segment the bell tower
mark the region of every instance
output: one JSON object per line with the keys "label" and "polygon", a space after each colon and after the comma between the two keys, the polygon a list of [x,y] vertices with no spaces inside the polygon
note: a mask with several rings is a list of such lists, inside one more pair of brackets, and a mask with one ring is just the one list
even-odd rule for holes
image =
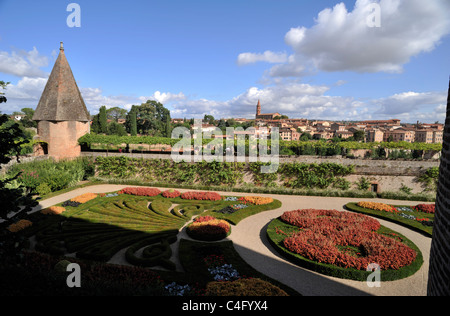
{"label": "bell tower", "polygon": [[78,143],[78,139],[85,134],[90,132],[90,116],[77,85],[70,67],[65,55],[63,44],[61,41],[59,54],[33,116],[33,120],[37,121],[37,138],[41,141],[46,142],[48,147],[47,150],[49,156],[56,159],[73,158],[80,156],[81,148]]}
{"label": "bell tower", "polygon": [[256,118],[258,118],[258,117],[261,113],[261,106],[260,101],[259,99],[257,104],[256,111]]}

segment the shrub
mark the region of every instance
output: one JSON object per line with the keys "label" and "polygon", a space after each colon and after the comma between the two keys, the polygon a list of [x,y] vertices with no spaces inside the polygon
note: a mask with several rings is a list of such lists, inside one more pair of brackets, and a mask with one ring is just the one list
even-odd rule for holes
{"label": "shrub", "polygon": [[257,278],[250,279],[241,279],[229,282],[208,282],[206,290],[206,296],[288,296],[288,294],[284,291],[278,287],[270,283]]}
{"label": "shrub", "polygon": [[32,222],[28,220],[22,219],[17,222],[10,225],[9,225],[7,229],[11,232],[16,233],[14,232],[18,232],[28,227],[32,226]]}
{"label": "shrub", "polygon": [[147,196],[151,197],[159,195],[161,192],[160,190],[156,188],[136,187],[126,187],[118,192],[118,194],[127,194],[141,196]]}
{"label": "shrub", "polygon": [[221,200],[221,196],[218,193],[214,192],[196,192],[191,191],[181,194],[181,198],[183,199],[194,200],[205,200],[216,201]]}
{"label": "shrub", "polygon": [[170,189],[172,190],[167,190],[162,192],[162,196],[168,198],[175,198],[181,195],[181,193],[177,190],[176,190]]}
{"label": "shrub", "polygon": [[42,183],[38,185],[36,189],[36,194],[37,192],[40,196],[44,196],[52,192],[51,187],[46,183]]}

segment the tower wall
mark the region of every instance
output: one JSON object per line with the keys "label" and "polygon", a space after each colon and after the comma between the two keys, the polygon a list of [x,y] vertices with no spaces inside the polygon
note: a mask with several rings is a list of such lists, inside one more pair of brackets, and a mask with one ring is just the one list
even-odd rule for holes
{"label": "tower wall", "polygon": [[44,141],[48,143],[48,155],[58,160],[61,159],[69,159],[79,157],[82,149],[78,143],[78,139],[90,131],[90,126],[89,122],[67,121],[38,121],[38,133],[40,140]]}
{"label": "tower wall", "polygon": [[428,296],[450,296],[450,83],[449,85],[449,92],[447,104],[447,116],[445,124],[442,155],[441,156],[440,171],[438,189],[436,200],[436,208],[431,248],[430,253],[430,263],[428,285]]}

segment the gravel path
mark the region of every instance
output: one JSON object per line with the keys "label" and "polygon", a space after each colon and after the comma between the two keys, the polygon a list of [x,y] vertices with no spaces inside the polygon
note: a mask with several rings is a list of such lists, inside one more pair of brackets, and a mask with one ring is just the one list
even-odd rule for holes
{"label": "gravel path", "polygon": [[[365,295],[388,296],[425,296],[426,292],[428,277],[429,257],[431,244],[431,238],[396,224],[378,219],[381,224],[394,230],[404,235],[417,245],[422,252],[424,263],[420,270],[410,277],[401,280],[381,282],[381,287],[369,287],[366,282],[348,280],[330,277],[307,270],[292,264],[283,258],[270,246],[265,233],[265,229],[269,222],[286,211],[307,208],[344,210],[344,205],[350,202],[357,202],[363,200],[352,198],[315,197],[283,195],[219,192],[218,194],[240,196],[249,195],[269,196],[282,201],[282,207],[278,209],[264,212],[248,217],[232,228],[232,233],[227,239],[232,240],[237,251],[245,261],[260,272],[289,286],[305,296],[361,296]],[[36,211],[57,204],[84,193],[105,193],[117,191],[129,185],[93,185],[71,191],[43,201],[32,211]],[[111,259],[114,263],[125,264],[119,253]],[[377,200],[377,202],[399,204],[398,200]],[[419,202],[409,201],[401,201],[402,205],[415,205]],[[188,238],[183,230],[177,238]],[[175,256],[174,259],[178,268],[182,269]],[[191,190],[176,189],[182,192]],[[177,245],[174,245],[175,254]]]}

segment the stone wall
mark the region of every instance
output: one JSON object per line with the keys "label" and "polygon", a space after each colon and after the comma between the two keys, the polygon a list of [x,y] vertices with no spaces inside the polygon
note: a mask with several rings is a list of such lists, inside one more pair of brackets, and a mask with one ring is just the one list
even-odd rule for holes
{"label": "stone wall", "polygon": [[438,189],[436,200],[436,210],[433,231],[432,243],[430,253],[430,262],[428,288],[428,295],[433,296],[450,296],[450,84],[449,86],[449,93],[447,107],[447,118],[445,123],[443,151],[442,151]]}
{"label": "stone wall", "polygon": [[[440,163],[438,160],[387,160],[365,159],[351,159],[338,156],[328,157],[307,156],[291,157],[285,157],[281,156],[279,159],[280,163],[289,162],[312,163],[334,163],[347,166],[350,165],[355,165],[355,170],[354,174],[367,176],[371,175],[402,176],[417,176],[421,174],[426,170],[432,167],[439,167]],[[96,152],[82,152],[81,156],[90,156],[95,157],[100,156],[104,157],[121,156],[123,155],[132,158],[157,159],[171,159],[170,153],[165,154],[141,153]],[[248,156],[245,161],[248,162]]]}

